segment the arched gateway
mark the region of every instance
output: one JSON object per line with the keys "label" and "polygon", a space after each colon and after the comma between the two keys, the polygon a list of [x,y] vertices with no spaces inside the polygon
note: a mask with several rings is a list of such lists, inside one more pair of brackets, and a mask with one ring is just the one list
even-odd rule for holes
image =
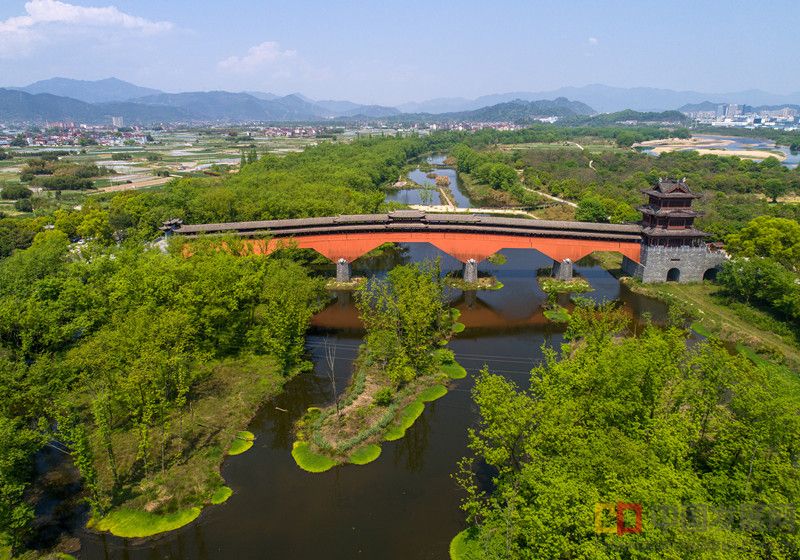
{"label": "arched gateway", "polygon": [[[536,249],[554,260],[554,274],[563,279],[571,278],[573,262],[595,251],[620,252],[624,257],[623,268],[646,282],[666,280],[666,269],[659,277],[649,269],[659,260],[652,256],[651,239],[658,237],[639,224],[609,224],[504,218],[469,214],[434,214],[408,210],[383,214],[355,215],[284,220],[185,225],[176,220],[164,223],[164,233],[192,237],[207,234],[232,233],[249,239],[251,250],[258,254],[268,254],[281,247],[291,245],[315,250],[337,264],[337,280],[349,280],[350,264],[356,259],[384,243],[418,242],[431,244],[464,263],[465,280],[476,280],[478,263],[501,249],[514,248]],[[695,276],[684,271],[685,265],[707,250],[704,244],[676,248],[695,252],[684,254],[685,264],[668,266],[681,268],[680,281],[693,281]],[[702,279],[703,271],[719,262],[711,263],[704,255],[697,280]],[[682,234],[682,238],[694,240],[699,236]]]}

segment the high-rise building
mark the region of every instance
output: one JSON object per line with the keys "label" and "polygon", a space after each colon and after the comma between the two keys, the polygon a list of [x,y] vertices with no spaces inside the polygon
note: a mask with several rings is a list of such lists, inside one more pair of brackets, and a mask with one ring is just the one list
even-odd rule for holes
{"label": "high-rise building", "polygon": [[124,126],[124,120],[122,116],[114,116],[110,119],[112,120],[112,125],[117,128],[120,128]]}

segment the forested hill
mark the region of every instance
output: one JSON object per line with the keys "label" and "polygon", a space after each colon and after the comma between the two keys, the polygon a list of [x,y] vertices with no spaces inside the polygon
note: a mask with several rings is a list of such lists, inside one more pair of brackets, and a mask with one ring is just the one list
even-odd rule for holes
{"label": "forested hill", "polygon": [[595,113],[593,109],[584,103],[561,97],[553,100],[545,100],[527,101],[518,99],[469,111],[452,112],[433,115],[426,113],[402,114],[392,120],[403,122],[430,121],[441,122],[462,122],[466,121],[481,122],[500,122],[529,123],[539,118],[556,117],[562,118],[567,117],[589,116]]}
{"label": "forested hill", "polygon": [[618,124],[689,124],[693,121],[681,112],[676,110],[657,112],[642,112],[631,110],[626,110],[612,113],[606,113],[589,116],[579,116],[565,119],[564,123],[571,125],[607,126]]}
{"label": "forested hill", "polygon": [[565,123],[573,125],[605,126],[619,124],[663,124],[667,123],[672,124],[688,124],[693,121],[681,112],[676,110],[657,112],[642,112],[630,110],[626,110],[612,113],[606,113],[590,116],[584,116],[574,117],[566,120]]}

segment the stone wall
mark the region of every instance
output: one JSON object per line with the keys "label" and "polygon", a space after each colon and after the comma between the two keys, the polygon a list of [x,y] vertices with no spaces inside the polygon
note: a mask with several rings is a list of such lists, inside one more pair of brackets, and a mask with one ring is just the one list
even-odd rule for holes
{"label": "stone wall", "polygon": [[622,264],[623,271],[639,279],[645,283],[664,282],[668,280],[684,283],[702,281],[707,271],[719,268],[727,260],[727,255],[721,251],[711,250],[705,245],[698,247],[668,247],[643,245],[641,265],[625,257]]}

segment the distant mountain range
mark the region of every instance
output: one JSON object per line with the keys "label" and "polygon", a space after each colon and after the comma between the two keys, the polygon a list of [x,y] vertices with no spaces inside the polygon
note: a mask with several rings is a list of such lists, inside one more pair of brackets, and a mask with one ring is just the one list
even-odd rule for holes
{"label": "distant mountain range", "polygon": [[470,120],[487,122],[496,121],[526,122],[539,117],[570,117],[630,110],[646,112],[711,110],[721,103],[746,104],[750,106],[778,108],[800,104],[800,93],[781,95],[755,90],[718,94],[651,88],[620,88],[596,84],[579,87],[567,87],[549,91],[490,94],[475,99],[443,98],[405,104],[395,107],[360,104],[345,100],[313,100],[298,93],[282,96],[267,92],[250,91],[235,93],[224,91],[169,93],[140,86],[114,78],[92,81],[52,78],[21,87],[0,89],[0,121],[76,121],[88,123],[109,123],[112,116],[122,116],[127,123],[181,122],[316,122],[329,119],[343,121],[364,118],[387,118],[397,122]]}
{"label": "distant mountain range", "polygon": [[298,94],[282,96],[264,92],[250,92],[234,93],[223,91],[168,93],[142,87],[114,78],[95,81],[85,81],[62,78],[53,78],[18,88],[0,89],[0,121],[77,121],[87,123],[109,123],[111,116],[121,116],[129,123],[210,121],[229,122],[258,121],[262,122],[315,121],[338,118],[380,118],[401,114],[397,108],[329,100],[317,102]]}
{"label": "distant mountain range", "polygon": [[732,103],[754,105],[780,105],[800,103],[800,91],[787,95],[774,94],[758,90],[751,90],[727,93],[704,93],[693,91],[679,91],[646,87],[622,88],[596,84],[579,87],[565,87],[554,90],[527,92],[515,92],[482,96],[475,99],[457,98],[441,98],[399,105],[397,108],[404,112],[438,113],[473,110],[486,106],[518,99],[525,100],[552,99],[563,97],[582,102],[601,112],[614,112],[629,109],[639,111],[654,112],[676,109],[690,103],[700,103],[706,101],[717,103]]}
{"label": "distant mountain range", "polygon": [[112,77],[105,79],[93,81],[77,80],[57,77],[49,79],[38,81],[24,87],[8,89],[17,89],[32,94],[46,93],[59,96],[72,98],[89,103],[97,103],[121,101],[127,101],[134,98],[163,93],[159,90],[138,86]]}

